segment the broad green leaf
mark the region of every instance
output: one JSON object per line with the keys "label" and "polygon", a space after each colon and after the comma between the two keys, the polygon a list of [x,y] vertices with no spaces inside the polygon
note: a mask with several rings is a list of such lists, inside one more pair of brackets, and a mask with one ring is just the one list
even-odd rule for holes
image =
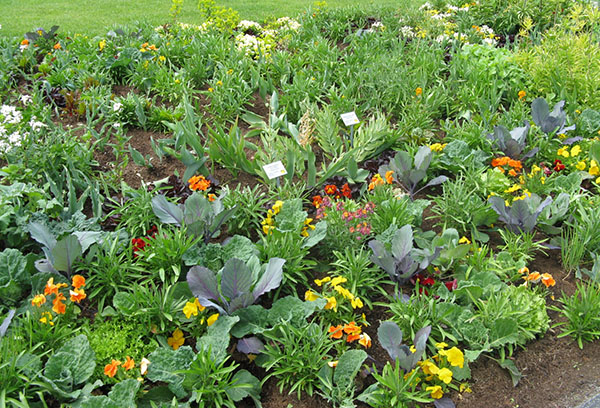
{"label": "broad green leaf", "polygon": [[195,354],[189,346],[182,346],[176,351],[169,348],[162,347],[157,349],[148,356],[150,363],[148,367],[148,371],[146,376],[148,380],[156,382],[161,381],[168,383],[169,389],[179,398],[184,398],[187,394],[182,385],[185,375],[177,373],[189,368],[195,356]]}
{"label": "broad green leaf", "polygon": [[216,364],[220,364],[227,355],[227,349],[229,345],[231,328],[239,321],[239,317],[235,316],[220,316],[212,326],[208,327],[206,334],[198,339],[196,347],[199,350],[210,350],[212,359]]}
{"label": "broad green leaf", "polygon": [[261,386],[260,382],[256,377],[246,370],[242,369],[235,373],[232,379],[233,385],[226,390],[227,395],[234,401],[237,402],[249,396],[256,400],[260,399]]}
{"label": "broad green leaf", "polygon": [[344,389],[350,389],[353,385],[354,380],[364,361],[367,357],[367,354],[364,350],[356,349],[347,351],[338,359],[338,364],[335,369],[333,378],[335,386]]}
{"label": "broad green leaf", "polygon": [[158,217],[161,222],[169,224],[173,224],[181,226],[183,222],[184,216],[183,212],[179,206],[168,201],[164,195],[158,195],[152,198],[152,207],[154,214]]}
{"label": "broad green leaf", "polygon": [[73,235],[70,235],[58,241],[52,250],[53,260],[53,267],[59,271],[66,272],[70,275],[72,265],[75,259],[82,254],[82,248],[77,237]]}

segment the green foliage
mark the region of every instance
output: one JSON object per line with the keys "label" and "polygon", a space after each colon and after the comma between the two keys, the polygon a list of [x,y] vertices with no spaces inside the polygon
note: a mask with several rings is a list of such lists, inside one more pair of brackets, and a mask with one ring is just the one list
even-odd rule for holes
{"label": "green foliage", "polygon": [[217,30],[227,32],[231,32],[236,27],[240,20],[239,14],[231,8],[227,8],[220,6],[216,6],[214,0],[198,0],[198,8],[203,18],[213,26]]}
{"label": "green foliage", "polygon": [[96,366],[95,354],[88,341],[86,335],[80,335],[68,341],[59,349],[51,355],[45,365],[44,371],[41,378],[49,385],[51,391],[57,398],[69,400],[76,399],[82,392],[81,388],[92,375]]}
{"label": "green foliage", "polygon": [[[158,347],[155,341],[148,341],[148,328],[140,322],[118,316],[114,316],[109,320],[103,320],[99,317],[95,319],[94,323],[84,328],[89,341],[90,345],[96,356],[97,365],[94,374],[94,378],[99,379],[105,382],[110,381],[104,374],[103,370],[105,365],[109,364],[113,359],[121,361],[125,361],[127,356],[131,357],[134,361],[139,362]],[[140,373],[136,370],[124,371],[126,376],[130,378],[137,378]]]}
{"label": "green foliage", "polygon": [[229,234],[243,234],[250,235],[255,231],[260,229],[260,213],[268,201],[266,194],[261,189],[259,185],[252,187],[239,185],[234,189],[226,185],[223,189],[223,205],[227,208],[231,208],[235,207],[234,213],[227,223],[228,231]]}
{"label": "green foliage", "polygon": [[184,398],[187,394],[183,386],[185,376],[182,371],[187,370],[195,359],[195,354],[189,346],[183,346],[174,351],[170,348],[161,347],[157,349],[148,356],[148,360],[152,362],[148,367],[148,371],[146,377],[151,381],[162,381],[168,384],[169,389],[177,398]]}
{"label": "green foliage", "polygon": [[372,307],[371,300],[376,294],[377,290],[383,293],[385,292],[383,288],[384,275],[373,264],[370,259],[370,252],[363,248],[345,248],[345,251],[333,251],[334,260],[331,265],[335,268],[332,273],[333,276],[338,276],[346,278],[348,290],[353,294],[361,299],[370,307]]}
{"label": "green foliage", "polygon": [[319,372],[320,390],[319,394],[332,403],[334,407],[342,407],[353,406],[354,395],[356,388],[354,381],[364,361],[367,357],[367,353],[362,350],[349,350],[340,356],[337,366],[333,369],[328,365],[324,365]]}
{"label": "green foliage", "polygon": [[132,408],[136,407],[136,396],[141,384],[137,379],[127,379],[114,385],[109,393],[105,396],[92,396],[84,398],[81,403],[81,408],[116,408],[121,407]]}
{"label": "green foliage", "polygon": [[5,306],[16,305],[31,286],[31,270],[32,263],[28,262],[28,258],[22,254],[19,250],[7,248],[0,253],[0,305]]}
{"label": "green foliage", "polygon": [[563,331],[558,337],[572,336],[576,341],[579,347],[583,349],[583,342],[590,342],[596,339],[600,338],[600,293],[598,284],[594,282],[587,283],[577,282],[577,288],[572,296],[567,296],[564,292],[559,300],[563,307],[559,308],[554,306],[550,309],[560,312],[568,321],[558,323],[552,327],[563,326]]}
{"label": "green foliage", "polygon": [[327,331],[315,323],[310,323],[301,326],[287,325],[280,325],[263,334],[268,341],[262,353],[257,359],[257,363],[264,367],[268,373],[264,380],[275,376],[281,393],[284,388],[288,389],[290,394],[296,392],[299,399],[303,391],[310,395],[319,387],[319,371],[331,358],[327,355],[336,343],[330,340]]}

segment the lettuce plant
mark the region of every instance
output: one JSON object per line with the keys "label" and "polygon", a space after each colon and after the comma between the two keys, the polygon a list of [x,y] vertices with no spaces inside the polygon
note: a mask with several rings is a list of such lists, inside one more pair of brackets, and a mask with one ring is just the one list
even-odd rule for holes
{"label": "lettuce plant", "polygon": [[279,258],[271,258],[267,265],[260,266],[256,257],[252,258],[248,264],[237,258],[233,258],[227,261],[218,275],[206,267],[196,266],[188,270],[187,281],[192,292],[203,306],[216,308],[220,313],[228,315],[239,309],[252,305],[262,295],[278,287],[281,283],[283,276],[283,266],[286,260]]}

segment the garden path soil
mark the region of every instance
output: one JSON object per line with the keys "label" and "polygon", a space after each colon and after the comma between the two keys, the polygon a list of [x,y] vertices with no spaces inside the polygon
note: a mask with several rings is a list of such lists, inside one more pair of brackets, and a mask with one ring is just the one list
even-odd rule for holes
{"label": "garden path soil", "polygon": [[[600,388],[600,342],[585,344],[582,351],[570,338],[557,338],[561,328],[551,329],[542,338],[529,343],[525,349],[515,351],[512,358],[523,377],[517,386],[513,387],[509,374],[494,361],[484,356],[471,365],[472,376],[471,385],[472,393],[455,394],[451,395],[458,408],[573,408],[585,401]],[[138,166],[130,162],[124,172],[124,181],[134,188],[139,187],[141,180],[149,182],[171,176],[176,170],[181,176],[186,168],[175,159],[166,158],[160,163],[149,144],[151,135],[155,140],[168,135],[135,129],[129,131],[131,145],[143,154],[152,156],[155,166],[150,169]],[[332,407],[329,403],[317,396],[310,397],[304,394],[299,401],[295,395],[280,394],[275,380],[271,379],[264,384],[261,399],[264,408],[317,408]],[[575,279],[573,275],[567,276],[559,264],[559,252],[550,250],[547,256],[539,255],[529,267],[531,271],[547,272],[553,274],[557,285],[550,290],[557,300],[563,292],[570,296],[575,291]],[[225,169],[215,169],[214,176],[223,183],[253,185],[257,182],[253,177],[242,176],[237,180]],[[375,339],[378,322],[386,319],[386,308],[376,308],[366,315],[372,326],[364,330]],[[96,152],[96,159],[103,171],[111,171],[110,163],[115,159],[112,151]],[[376,344],[369,352],[375,360],[381,362],[386,360],[386,352]],[[550,311],[551,326],[561,320],[557,312]],[[362,379],[358,380],[365,388],[372,379]],[[548,298],[549,305],[560,305],[557,301]],[[425,220],[430,228],[434,222]],[[367,406],[359,402],[358,407]],[[246,402],[239,406],[246,407]]]}

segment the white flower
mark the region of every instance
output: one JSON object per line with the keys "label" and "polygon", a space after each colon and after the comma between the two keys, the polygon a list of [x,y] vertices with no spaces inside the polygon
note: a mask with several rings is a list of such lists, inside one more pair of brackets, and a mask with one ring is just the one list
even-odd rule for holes
{"label": "white flower", "polygon": [[242,31],[246,31],[250,30],[257,33],[261,31],[262,30],[262,26],[258,23],[253,21],[247,20],[241,20],[238,25],[237,28]]}
{"label": "white flower", "polygon": [[38,131],[46,126],[45,124],[39,121],[38,122],[36,116],[32,117],[29,123],[30,126],[33,131]]}
{"label": "white flower", "polygon": [[401,27],[400,31],[403,37],[411,38],[415,36],[415,34],[411,26],[404,26],[402,27]]}
{"label": "white flower", "polygon": [[150,363],[150,361],[148,359],[144,358],[143,357],[140,363],[140,371],[141,375],[145,375],[147,371],[148,367],[148,366]]}
{"label": "white flower", "polygon": [[23,105],[27,105],[32,101],[32,97],[31,96],[26,94],[22,94],[20,97],[21,102]]}
{"label": "white flower", "polygon": [[432,5],[428,2],[424,3],[419,9],[420,10],[428,10],[432,8]]}
{"label": "white flower", "polygon": [[485,38],[481,41],[485,44],[491,46],[495,46],[497,42],[495,39],[491,38]]}
{"label": "white flower", "polygon": [[116,102],[113,105],[113,112],[120,112],[122,108],[122,103]]}
{"label": "white flower", "polygon": [[112,125],[114,129],[119,129],[121,125],[121,124],[117,122],[118,123],[115,123]]}

